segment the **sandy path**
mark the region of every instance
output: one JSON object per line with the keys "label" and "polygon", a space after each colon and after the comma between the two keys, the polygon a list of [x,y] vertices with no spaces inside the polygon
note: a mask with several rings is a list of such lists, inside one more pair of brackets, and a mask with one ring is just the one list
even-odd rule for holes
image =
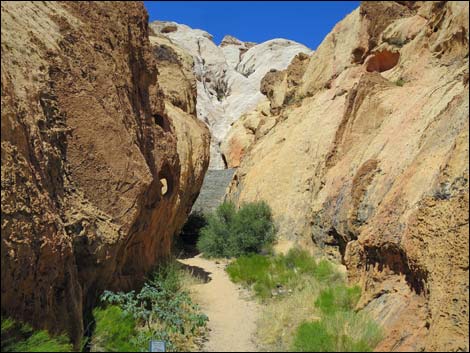
{"label": "sandy path", "polygon": [[204,346],[203,350],[207,352],[253,352],[257,351],[256,345],[252,339],[256,329],[256,321],[260,312],[259,305],[254,301],[249,299],[249,294],[230,281],[228,274],[224,271],[225,264],[210,260],[204,259],[199,256],[179,261],[183,264],[194,267],[195,272],[204,271],[211,279],[206,283],[194,285],[191,289],[193,293],[195,301],[199,304],[202,310],[209,318],[208,326],[210,330],[208,340]]}

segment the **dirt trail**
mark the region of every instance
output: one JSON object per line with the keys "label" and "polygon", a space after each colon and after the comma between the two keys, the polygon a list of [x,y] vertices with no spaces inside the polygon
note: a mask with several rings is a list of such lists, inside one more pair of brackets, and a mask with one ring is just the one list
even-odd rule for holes
{"label": "dirt trail", "polygon": [[197,255],[196,257],[180,260],[180,262],[192,268],[195,274],[203,278],[211,278],[206,283],[194,285],[191,289],[196,301],[200,306],[202,310],[209,318],[208,326],[210,330],[208,341],[203,348],[203,351],[210,352],[256,352],[257,348],[253,338],[256,328],[256,323],[260,310],[259,305],[254,301],[249,299],[249,294],[230,281],[228,274],[224,271],[225,263],[204,259]]}

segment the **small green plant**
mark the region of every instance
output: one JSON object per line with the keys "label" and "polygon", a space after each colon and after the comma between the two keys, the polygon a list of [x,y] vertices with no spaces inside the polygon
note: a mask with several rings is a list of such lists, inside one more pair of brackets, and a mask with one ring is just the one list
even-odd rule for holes
{"label": "small green plant", "polygon": [[[93,348],[108,351],[147,351],[150,339],[161,339],[167,341],[167,351],[183,351],[194,349],[194,338],[204,335],[208,319],[191,300],[189,293],[183,289],[182,278],[182,271],[177,261],[171,261],[155,270],[138,294],[134,291],[117,293],[106,291],[102,297],[102,301],[106,306],[93,310],[96,321],[96,328],[92,343]],[[115,320],[120,320],[120,327],[115,330],[112,326]]]}
{"label": "small green plant", "polygon": [[35,330],[27,324],[16,321],[9,318],[5,318],[1,317],[1,352],[72,352],[73,348],[67,336],[65,335],[51,336],[46,330]]}
{"label": "small green plant", "polygon": [[396,85],[400,87],[402,87],[405,83],[404,79],[400,77],[401,78],[398,78],[395,82]]}
{"label": "small green plant", "polygon": [[215,212],[208,217],[208,224],[201,231],[201,235],[197,243],[198,249],[208,257],[235,257],[247,254],[253,254],[268,251],[275,238],[275,229],[270,208],[265,202],[257,202],[244,204],[238,211],[232,202],[225,202],[217,208]]}

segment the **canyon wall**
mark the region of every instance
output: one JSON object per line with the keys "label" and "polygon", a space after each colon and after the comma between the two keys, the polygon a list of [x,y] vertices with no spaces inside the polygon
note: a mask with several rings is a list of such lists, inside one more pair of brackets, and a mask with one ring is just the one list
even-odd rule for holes
{"label": "canyon wall", "polygon": [[68,332],[76,344],[83,336],[83,314],[88,312],[104,289],[127,290],[141,284],[146,273],[161,259],[169,255],[173,235],[180,229],[198,194],[209,160],[209,131],[196,117],[196,81],[191,69],[193,59],[154,38],[149,42],[148,18],[142,2],[2,2],[1,137],[1,210],[1,301],[2,313],[54,332]]}
{"label": "canyon wall", "polygon": [[284,39],[274,39],[261,43],[243,42],[232,36],[225,36],[219,46],[214,43],[212,35],[200,29],[193,29],[185,25],[173,22],[155,21],[149,25],[155,35],[166,37],[175,45],[192,56],[194,60],[193,70],[197,80],[197,114],[200,120],[204,121],[210,129],[211,135],[211,148],[210,169],[223,169],[228,167],[221,146],[231,126],[240,116],[255,109],[258,104],[266,99],[260,91],[260,83],[265,74],[271,70],[285,69],[289,64],[294,56],[299,53],[311,53],[310,49],[296,42]]}
{"label": "canyon wall", "polygon": [[268,72],[261,82],[261,90],[269,100],[243,116],[232,126],[223,144],[228,166],[240,166],[234,176],[228,196],[239,203],[263,199],[270,204],[279,227],[281,243],[301,244],[316,254],[325,254],[347,265],[350,281],[362,285],[363,295],[358,307],[367,310],[385,328],[385,338],[376,350],[443,350],[468,351],[469,245],[468,203],[469,111],[468,35],[469,6],[467,2],[365,2],[335,27],[312,55],[298,54],[286,70]]}

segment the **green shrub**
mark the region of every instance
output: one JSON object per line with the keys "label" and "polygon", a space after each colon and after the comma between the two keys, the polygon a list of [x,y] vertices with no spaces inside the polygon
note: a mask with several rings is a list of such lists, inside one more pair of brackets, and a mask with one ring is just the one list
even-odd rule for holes
{"label": "green shrub", "polygon": [[321,292],[320,295],[316,301],[315,304],[323,313],[328,314],[332,314],[338,311],[347,311],[353,310],[359,300],[361,295],[361,291],[358,286],[348,287],[344,285],[338,285],[326,289]]}
{"label": "green shrub", "polygon": [[15,321],[9,318],[1,318],[1,352],[71,352],[73,348],[67,336],[65,335],[51,336],[47,331],[43,330],[36,331],[29,325]]}
{"label": "green shrub", "polygon": [[[157,268],[152,274],[139,293],[133,291],[125,293],[121,292],[117,293],[106,291],[102,297],[102,301],[106,306],[101,309],[95,309],[96,329],[92,341],[93,350],[102,349],[106,351],[144,351],[148,350],[149,339],[159,339],[167,341],[167,351],[186,351],[194,348],[193,338],[204,334],[208,319],[191,300],[189,293],[183,289],[182,276],[182,270],[176,261],[171,261],[166,264]],[[113,338],[114,331],[105,329],[115,320],[120,318],[122,326]]]}
{"label": "green shrub", "polygon": [[201,235],[197,243],[198,249],[208,257],[235,257],[247,254],[253,254],[268,250],[275,238],[275,229],[270,208],[265,202],[257,202],[245,204],[237,211],[235,205],[230,202],[225,202],[219,206],[215,212],[208,217],[208,224],[201,231]]}
{"label": "green shrub", "polygon": [[217,208],[215,212],[209,215],[207,219],[207,225],[201,229],[201,234],[197,242],[197,247],[199,251],[204,253],[207,257],[222,257],[227,256],[229,239],[231,236],[231,225],[236,213],[236,209],[233,203],[224,202]]}

